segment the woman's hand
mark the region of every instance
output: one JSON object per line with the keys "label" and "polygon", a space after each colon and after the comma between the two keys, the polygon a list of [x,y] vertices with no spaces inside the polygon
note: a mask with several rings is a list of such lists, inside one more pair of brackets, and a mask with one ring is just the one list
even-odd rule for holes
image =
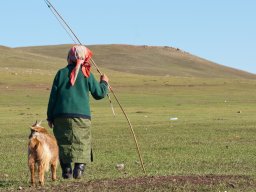
{"label": "woman's hand", "polygon": [[108,83],[109,81],[108,77],[104,74],[103,75],[102,74],[100,78],[101,82],[102,80]]}
{"label": "woman's hand", "polygon": [[53,128],[53,122],[49,121],[48,122],[48,126],[51,128]]}

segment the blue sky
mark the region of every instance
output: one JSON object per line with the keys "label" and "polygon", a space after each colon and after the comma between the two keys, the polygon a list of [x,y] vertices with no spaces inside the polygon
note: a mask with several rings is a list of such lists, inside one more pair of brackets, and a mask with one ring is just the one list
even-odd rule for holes
{"label": "blue sky", "polygon": [[[75,32],[84,45],[103,44],[122,44],[141,45],[164,46],[176,47],[195,55],[215,62],[224,65],[254,73],[256,73],[256,0],[174,0],[131,0],[127,1],[113,0],[104,1],[100,0],[51,0],[51,2]],[[0,24],[1,24],[0,37],[0,45],[12,47],[61,44],[68,44],[73,42],[55,18],[43,0],[28,0],[24,1],[16,0],[1,1]]]}

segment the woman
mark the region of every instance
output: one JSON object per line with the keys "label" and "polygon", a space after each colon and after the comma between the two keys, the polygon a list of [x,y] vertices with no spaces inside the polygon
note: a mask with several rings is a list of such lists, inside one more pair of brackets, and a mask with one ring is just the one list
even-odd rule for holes
{"label": "woman", "polygon": [[[77,179],[81,178],[85,168],[86,163],[92,162],[91,133],[91,116],[89,102],[89,91],[95,100],[103,99],[107,95],[108,89],[108,78],[105,74],[100,77],[100,82],[96,81],[95,77],[90,71],[90,65],[89,61],[92,55],[92,52],[84,46],[80,45],[75,45],[70,50],[67,57],[68,65],[64,68],[59,70],[56,75],[53,83],[48,105],[47,116],[48,123],[51,128],[53,127],[53,132],[57,140],[59,148],[59,157],[62,170],[62,177],[66,179],[73,177]],[[72,170],[72,163],[74,163],[74,170]]]}

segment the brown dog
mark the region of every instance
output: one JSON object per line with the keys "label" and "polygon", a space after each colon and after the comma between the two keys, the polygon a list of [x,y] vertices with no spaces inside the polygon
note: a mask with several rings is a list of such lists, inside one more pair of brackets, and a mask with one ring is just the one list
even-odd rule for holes
{"label": "brown dog", "polygon": [[31,134],[29,135],[28,152],[28,165],[30,170],[31,176],[31,183],[34,187],[35,183],[35,172],[36,168],[38,169],[39,179],[39,183],[42,187],[44,184],[44,173],[49,170],[49,165],[51,165],[52,181],[56,180],[56,172],[58,161],[59,154],[58,153],[58,149],[57,142],[55,138],[55,137],[48,133],[46,129],[40,126],[40,125],[41,124],[36,122],[31,128]]}

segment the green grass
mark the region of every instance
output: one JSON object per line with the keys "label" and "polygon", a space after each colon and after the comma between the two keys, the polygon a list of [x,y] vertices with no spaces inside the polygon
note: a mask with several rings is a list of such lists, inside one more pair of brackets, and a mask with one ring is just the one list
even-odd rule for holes
{"label": "green grass", "polygon": [[[225,175],[248,176],[255,181],[256,175],[255,135],[256,81],[251,80],[192,78],[155,77],[116,73],[107,70],[110,77],[112,86],[131,121],[138,139],[148,176],[173,175],[179,176],[186,175]],[[36,120],[46,119],[46,110],[51,84],[55,71],[19,69],[21,68],[8,69],[1,68],[0,97],[0,147],[1,166],[0,171],[0,190],[16,189],[20,186],[27,188],[29,184],[29,173],[27,165],[27,147],[29,127]],[[139,177],[144,175],[140,166],[134,142],[127,123],[112,95],[112,99],[117,116],[113,116],[107,99],[98,102],[91,100],[93,119],[93,142],[95,162],[87,167],[85,182],[91,180]],[[172,186],[174,191],[178,191],[196,189],[200,191],[225,189],[226,185],[222,183],[214,186],[188,184]],[[119,163],[125,163],[125,171],[121,172],[115,169],[115,165]],[[248,189],[245,184],[237,185],[235,190]],[[53,185],[65,185],[66,182],[61,180]],[[170,117],[177,117],[178,121],[171,121]],[[131,188],[137,190],[132,186],[127,186],[126,190]],[[160,191],[166,188],[158,187]],[[49,191],[52,186],[48,183]],[[47,126],[45,120],[42,125]],[[60,169],[57,174],[60,178]],[[147,190],[153,190],[153,186]]]}
{"label": "green grass", "polygon": [[[127,113],[135,131],[140,147],[146,170],[146,175],[150,177],[163,176],[198,176],[206,178],[210,175],[217,176],[227,176],[231,175],[239,178],[209,185],[204,183],[198,184],[192,183],[188,180],[180,182],[164,182],[156,185],[153,181],[146,184],[136,183],[122,186],[114,184],[110,187],[107,183],[113,180],[122,178],[127,179],[144,177],[140,164],[133,138],[126,120],[112,94],[110,94],[115,109],[116,117],[113,116],[108,99],[97,101],[91,100],[93,144],[95,161],[86,169],[86,177],[78,182],[61,180],[52,184],[48,174],[46,187],[47,191],[56,191],[56,189],[69,191],[77,185],[87,185],[80,189],[76,188],[76,191],[88,190],[97,183],[102,183],[95,189],[103,191],[120,191],[120,186],[123,191],[254,191],[256,184],[256,156],[255,137],[256,81],[248,79],[226,78],[210,78],[190,77],[158,76],[138,75],[110,70],[122,59],[118,57],[113,59],[114,65],[107,65],[102,69],[110,78],[111,85],[122,105]],[[8,48],[0,47],[3,53],[0,57],[0,155],[1,159],[0,174],[0,191],[15,190],[20,186],[27,191],[34,191],[29,186],[29,172],[27,164],[27,145],[30,126],[37,120],[45,120],[48,100],[52,81],[57,69],[63,66],[62,52],[67,49],[65,45],[60,47],[53,46],[42,52],[42,47],[21,49],[11,49],[20,59],[15,58]],[[107,45],[101,55],[95,55],[100,62],[111,50]],[[119,171],[114,168],[119,163],[125,163],[125,171]],[[158,74],[172,69],[173,65],[163,70],[162,63]],[[148,58],[153,48],[147,47],[148,53],[143,55]],[[57,56],[48,54],[59,48]],[[159,49],[160,54],[166,54],[165,49]],[[171,117],[178,117],[177,121],[171,121]],[[155,66],[150,66],[149,70],[156,70]],[[57,177],[61,178],[61,173],[59,168]],[[125,53],[129,47],[123,47]],[[47,127],[46,120],[42,124]],[[91,48],[98,50],[97,46]],[[140,67],[145,68],[145,63]],[[151,74],[147,70],[145,74]]]}

